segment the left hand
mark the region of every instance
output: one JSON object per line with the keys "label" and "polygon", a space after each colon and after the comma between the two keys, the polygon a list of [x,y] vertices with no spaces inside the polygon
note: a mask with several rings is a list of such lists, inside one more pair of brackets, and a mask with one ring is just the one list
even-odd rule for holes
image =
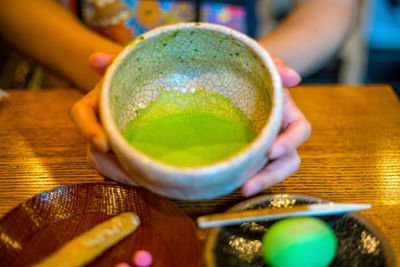
{"label": "left hand", "polygon": [[[88,141],[87,148],[87,162],[102,175],[124,184],[136,185],[124,169],[111,149],[104,130],[99,119],[99,98],[103,80],[102,78],[92,90],[77,102],[75,104],[71,110],[71,115],[72,119],[84,137]],[[100,53],[94,53],[89,59],[90,67],[102,76],[104,74],[107,68],[112,62],[115,56],[110,54]]]}

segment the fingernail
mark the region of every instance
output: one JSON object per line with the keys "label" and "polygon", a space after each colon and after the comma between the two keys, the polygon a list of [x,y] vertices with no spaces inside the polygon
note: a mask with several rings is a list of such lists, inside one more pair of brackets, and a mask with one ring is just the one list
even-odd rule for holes
{"label": "fingernail", "polygon": [[286,73],[286,78],[287,82],[290,86],[294,86],[301,82],[301,76],[294,70],[288,67],[285,67]]}
{"label": "fingernail", "polygon": [[279,147],[273,149],[269,155],[269,158],[272,160],[280,157],[285,154],[285,148],[283,146],[279,146]]}
{"label": "fingernail", "polygon": [[250,196],[251,196],[261,191],[261,185],[257,183],[253,182],[249,182],[243,191],[243,195],[247,197]]}
{"label": "fingernail", "polygon": [[95,147],[101,151],[106,152],[109,150],[109,146],[108,142],[105,137],[97,136],[92,139],[92,143],[93,143]]}

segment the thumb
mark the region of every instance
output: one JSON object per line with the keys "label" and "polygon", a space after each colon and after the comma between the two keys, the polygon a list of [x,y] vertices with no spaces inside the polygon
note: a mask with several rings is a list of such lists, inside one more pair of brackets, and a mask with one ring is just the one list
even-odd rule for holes
{"label": "thumb", "polygon": [[105,72],[108,66],[111,64],[115,57],[115,55],[111,54],[102,53],[100,52],[96,52],[89,57],[89,61],[90,65],[94,71],[96,71],[98,74],[103,75]]}

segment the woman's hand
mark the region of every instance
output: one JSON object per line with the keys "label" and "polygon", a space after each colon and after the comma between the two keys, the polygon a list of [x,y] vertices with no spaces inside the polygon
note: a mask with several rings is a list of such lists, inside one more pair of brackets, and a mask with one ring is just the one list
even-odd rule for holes
{"label": "woman's hand", "polygon": [[280,133],[271,145],[266,155],[269,161],[258,173],[248,179],[243,185],[241,189],[243,195],[248,196],[253,195],[264,189],[266,189],[290,176],[298,170],[300,166],[300,159],[296,149],[308,139],[311,133],[311,126],[305,117],[296,105],[290,95],[288,88],[296,86],[301,80],[300,76],[294,71],[286,66],[282,60],[273,56],[274,63],[277,67],[283,83],[283,94],[284,98],[283,105],[283,114]]}
{"label": "woman's hand", "polygon": [[[88,141],[87,152],[87,159],[90,165],[96,169],[101,174],[119,182],[134,185],[136,185],[123,168],[112,151],[99,118],[99,96],[103,80],[101,79],[96,85],[94,89],[77,102],[73,107],[71,111],[72,120],[73,120],[84,137]],[[97,72],[102,75],[114,59],[114,55],[99,53],[95,53],[90,57],[89,61],[92,68]]]}
{"label": "woman's hand", "polygon": [[[300,78],[298,74],[286,66],[283,61],[278,58],[274,57],[273,58],[282,79],[284,90],[284,95],[283,118],[280,133],[274,141],[266,154],[269,160],[265,167],[255,175],[247,180],[241,189],[242,193],[246,196],[250,196],[283,180],[291,175],[298,170],[300,164],[300,160],[296,150],[298,146],[307,140],[311,131],[310,125],[305,117],[298,108],[292,99],[289,92],[286,88],[295,86],[300,82]],[[115,156],[112,152],[104,131],[99,120],[99,97],[102,79],[90,93],[85,96],[75,104],[71,111],[71,115],[73,120],[85,138],[88,142],[88,162],[103,175],[119,182],[130,184],[135,184],[120,164]],[[112,54],[96,53],[90,57],[90,66],[100,74],[103,74],[114,58]]]}

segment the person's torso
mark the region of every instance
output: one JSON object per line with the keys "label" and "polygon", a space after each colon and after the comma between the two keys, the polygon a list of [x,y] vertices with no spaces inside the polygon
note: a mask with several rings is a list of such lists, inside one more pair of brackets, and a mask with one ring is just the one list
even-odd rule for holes
{"label": "person's torso", "polygon": [[77,12],[80,16],[84,23],[94,30],[107,37],[120,43],[126,43],[143,33],[160,26],[182,22],[205,22],[223,25],[247,34],[254,37],[256,29],[255,0],[190,0],[186,1],[158,0],[65,0],[61,0],[61,2]]}

